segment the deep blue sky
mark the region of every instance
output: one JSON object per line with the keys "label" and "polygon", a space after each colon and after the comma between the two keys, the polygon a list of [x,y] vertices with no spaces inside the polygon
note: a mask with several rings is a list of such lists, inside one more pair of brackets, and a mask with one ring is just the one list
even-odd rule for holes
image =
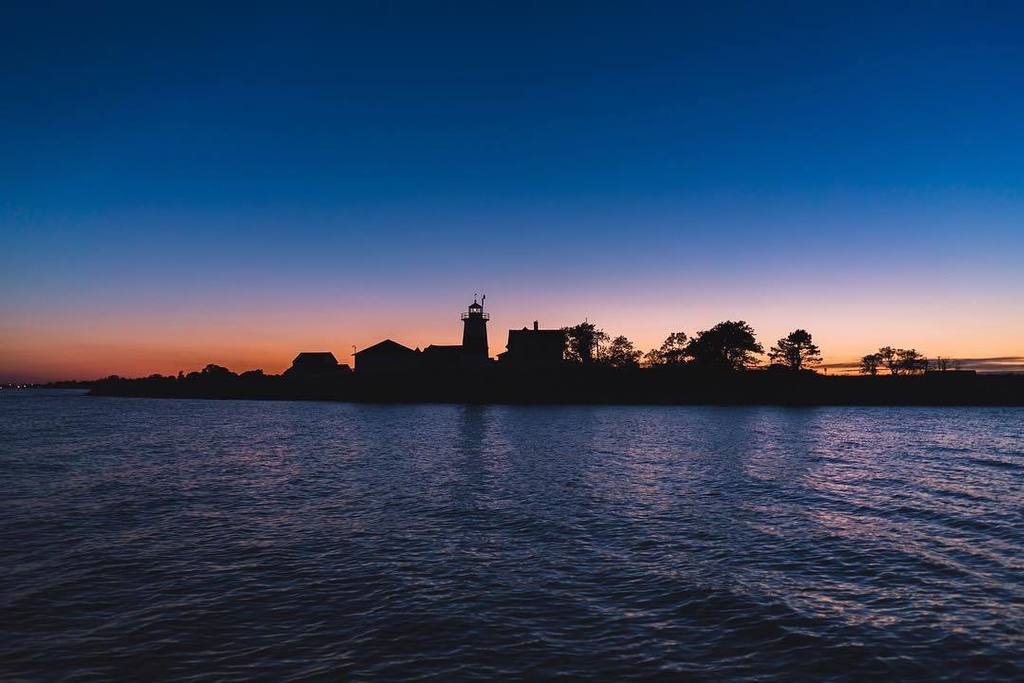
{"label": "deep blue sky", "polygon": [[[752,319],[769,335],[818,324],[836,359],[889,337],[870,328],[893,324],[894,343],[952,355],[1023,352],[1024,237],[1024,9],[1013,3],[922,3],[910,8],[826,3],[726,5],[553,3],[379,3],[284,4],[277,7],[6,2],[0,23],[0,307],[0,343],[26,364],[43,339],[78,359],[108,357],[135,343],[165,354],[201,329],[228,345],[244,338],[269,350],[320,340],[331,349],[394,335],[411,344],[433,341],[474,290],[485,290],[512,327],[540,316],[557,325],[588,315],[649,345],[674,329],[693,330],[725,317]],[[899,316],[887,297],[906,299]]]}

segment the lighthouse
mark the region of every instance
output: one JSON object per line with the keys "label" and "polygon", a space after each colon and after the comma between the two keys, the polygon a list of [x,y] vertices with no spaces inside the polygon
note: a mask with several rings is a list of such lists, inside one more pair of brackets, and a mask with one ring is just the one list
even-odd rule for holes
{"label": "lighthouse", "polygon": [[462,348],[462,360],[464,366],[472,366],[486,363],[489,357],[486,323],[490,316],[483,309],[484,295],[478,303],[475,297],[473,302],[461,316],[464,326]]}

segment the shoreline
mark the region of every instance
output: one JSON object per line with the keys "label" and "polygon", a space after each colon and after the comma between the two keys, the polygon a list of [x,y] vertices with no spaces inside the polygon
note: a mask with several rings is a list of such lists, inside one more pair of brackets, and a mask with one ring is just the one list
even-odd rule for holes
{"label": "shoreline", "polygon": [[803,407],[818,406],[946,406],[953,407],[982,406],[1001,407],[1024,406],[1024,375],[954,375],[950,373],[910,376],[876,376],[830,377],[809,372],[797,374],[756,371],[711,375],[683,371],[582,369],[574,368],[541,373],[515,373],[493,370],[447,374],[427,373],[384,375],[343,374],[302,378],[275,376],[243,377],[235,375],[181,379],[171,377],[100,380],[88,392],[88,396],[239,400],[305,400],[392,404],[555,405],[754,405]]}

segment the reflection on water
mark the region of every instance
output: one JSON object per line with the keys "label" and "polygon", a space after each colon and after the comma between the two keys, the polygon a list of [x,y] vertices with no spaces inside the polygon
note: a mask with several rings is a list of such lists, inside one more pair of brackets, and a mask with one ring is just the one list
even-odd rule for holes
{"label": "reflection on water", "polygon": [[928,680],[1024,676],[1024,409],[415,406],[96,399],[65,392],[5,392],[0,399],[0,484],[4,493],[0,533],[5,581],[0,587],[6,635],[0,643],[0,678],[291,678],[364,676],[437,679],[551,676],[857,680],[873,675]]}

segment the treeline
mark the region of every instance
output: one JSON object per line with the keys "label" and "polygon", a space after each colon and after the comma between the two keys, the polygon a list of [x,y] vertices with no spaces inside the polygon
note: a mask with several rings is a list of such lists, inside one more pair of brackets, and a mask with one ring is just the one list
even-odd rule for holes
{"label": "treeline", "polygon": [[[447,369],[427,368],[388,372],[290,372],[269,376],[258,370],[238,373],[212,363],[200,371],[132,380],[112,378],[95,383],[92,395],[175,398],[230,399],[327,400],[362,402],[526,403],[549,404],[596,403],[606,404],[849,405],[1024,405],[1024,377],[957,373],[923,373],[928,364],[916,350],[884,347],[872,355],[864,374],[857,376],[831,376],[813,371],[821,361],[821,352],[808,331],[797,328],[766,350],[746,321],[725,321],[693,335],[675,331],[657,348],[642,354],[625,336],[610,336],[588,320],[566,329],[565,364],[532,368],[496,362],[480,367]],[[759,367],[768,371],[749,371]]]}
{"label": "treeline", "polygon": [[[871,375],[877,375],[880,369],[887,369],[891,375],[908,375],[925,373],[929,368],[929,361],[921,354],[914,349],[895,349],[889,346],[879,348],[878,352],[863,356],[860,361],[860,370],[862,374]],[[939,358],[940,369],[947,370],[947,365]]]}
{"label": "treeline", "polygon": [[[583,366],[604,366],[616,368],[646,368],[687,366],[699,369],[717,371],[741,371],[765,366],[759,357],[767,355],[769,367],[797,372],[813,370],[822,363],[821,349],[814,343],[811,333],[803,329],[796,329],[776,341],[766,354],[753,329],[746,321],[723,321],[707,330],[698,331],[692,338],[682,331],[670,333],[660,347],[643,353],[624,335],[612,337],[593,323],[586,321],[563,329],[566,334],[565,360]],[[915,349],[898,349],[887,346],[861,358],[859,369],[863,375],[877,375],[882,369],[893,375],[921,374],[930,369],[930,362]],[[941,358],[935,363],[938,370],[959,369],[956,364]]]}
{"label": "treeline", "polygon": [[267,375],[255,372],[237,374],[221,366],[209,365],[203,371],[175,376],[155,376],[133,380],[110,378],[97,382],[90,393],[101,396],[212,399],[327,400],[372,403],[416,402],[502,404],[574,404],[861,405],[1024,405],[1024,376],[935,373],[906,377],[886,376],[833,376],[807,371],[705,372],[691,361],[680,365],[620,370],[596,360],[588,367],[570,362],[558,367],[527,369],[495,363],[481,368],[468,369],[370,373],[353,372],[306,375]]}

